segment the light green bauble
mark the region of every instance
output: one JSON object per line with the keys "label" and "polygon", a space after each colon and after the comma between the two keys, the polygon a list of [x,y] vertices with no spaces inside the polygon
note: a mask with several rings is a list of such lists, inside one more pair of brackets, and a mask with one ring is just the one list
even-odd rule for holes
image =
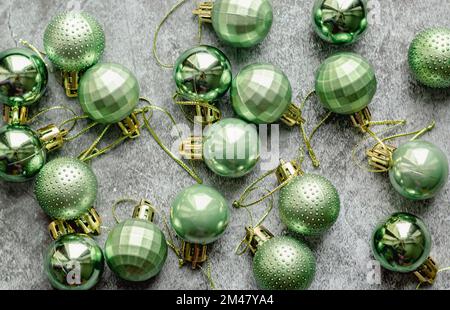
{"label": "light green bauble", "polygon": [[215,123],[206,129],[203,139],[203,159],[209,169],[218,175],[225,177],[235,178],[244,176],[253,170],[260,158],[260,140],[255,125],[251,124],[239,119],[231,118],[223,119]]}
{"label": "light green bauble", "polygon": [[266,290],[303,290],[309,288],[315,276],[316,264],[315,258],[311,250],[305,244],[294,238],[287,236],[281,237],[273,237],[259,246],[253,259],[253,271],[255,279],[259,288]]}
{"label": "light green bauble", "polygon": [[326,59],[320,67],[316,75],[315,90],[321,102],[326,109],[338,114],[353,114],[362,110],[371,102],[375,94],[377,87],[377,82],[373,67],[364,58],[354,53],[342,52],[334,55]]}
{"label": "light green bauble", "polygon": [[97,196],[97,179],[91,168],[86,164],[78,159],[72,158],[60,157],[49,162],[43,167],[36,178],[35,189],[35,193],[38,203],[46,214],[53,219],[66,220],[72,220],[78,218],[92,208]]}
{"label": "light green bauble", "polygon": [[336,221],[338,217],[340,209],[340,201],[338,193],[333,184],[327,179],[321,176],[313,174],[306,174],[304,175],[295,177],[284,187],[280,191],[279,206],[279,210],[281,221],[293,232],[306,235],[315,235],[323,233],[331,227]]}
{"label": "light green bauble", "polygon": [[93,239],[87,235],[81,234],[70,234],[61,237],[50,245],[46,253],[44,266],[48,279],[53,287],[60,290],[87,290],[93,288],[99,281],[104,269],[104,257],[101,249]]}
{"label": "light green bauble", "polygon": [[204,245],[214,242],[223,234],[229,223],[229,215],[228,202],[218,191],[211,187],[203,185],[197,184],[185,189],[177,195],[171,205],[170,218],[170,222],[176,233],[180,238],[187,242]]}
{"label": "light green bauble", "polygon": [[443,88],[450,87],[450,28],[430,28],[418,34],[411,43],[408,56],[410,69],[417,80],[421,83],[429,87],[436,88]]}
{"label": "light green bauble", "polygon": [[252,64],[242,69],[233,81],[231,91],[231,100],[233,108],[238,116],[249,122],[259,124],[269,124],[278,121],[288,109],[292,102],[292,87],[287,77],[281,70],[270,64]]}
{"label": "light green bauble", "polygon": [[168,251],[165,237],[161,230],[154,224],[149,221],[141,219],[128,219],[116,225],[109,234],[105,246],[105,253],[106,261],[110,269],[119,277],[125,280],[134,282],[145,281],[157,275],[161,270],[166,260]]}
{"label": "light green bauble", "polygon": [[402,145],[394,151],[392,158],[391,167],[389,171],[389,175],[391,183],[397,192],[407,198],[414,200],[422,200],[432,198],[444,187],[448,180],[449,167],[447,157],[443,151],[433,144],[429,142],[421,140],[413,140]]}
{"label": "light green bauble", "polygon": [[140,91],[139,84],[136,78],[131,71],[121,65],[112,63],[102,63],[94,66],[87,71],[81,78],[78,94],[80,104],[84,112],[93,120],[103,124],[111,124],[119,122],[129,116],[134,110],[138,104]]}

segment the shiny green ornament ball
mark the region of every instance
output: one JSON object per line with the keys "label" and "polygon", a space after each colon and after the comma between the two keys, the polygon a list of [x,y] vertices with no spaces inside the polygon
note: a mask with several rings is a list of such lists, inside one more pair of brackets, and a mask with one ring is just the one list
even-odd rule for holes
{"label": "shiny green ornament ball", "polygon": [[179,95],[185,99],[202,102],[212,102],[225,95],[230,87],[232,80],[232,74],[230,62],[224,53],[215,47],[203,45],[187,50],[178,58],[174,67],[174,78]]}
{"label": "shiny green ornament ball", "polygon": [[103,124],[111,124],[119,122],[129,116],[134,110],[138,104],[140,91],[139,84],[136,78],[131,71],[121,65],[112,63],[102,63],[94,66],[84,73],[80,81],[78,96],[80,104],[84,112],[93,120]]}
{"label": "shiny green ornament ball", "polygon": [[323,233],[331,227],[336,221],[338,217],[340,209],[340,201],[338,193],[333,184],[327,179],[321,176],[313,174],[307,174],[295,177],[284,187],[280,191],[279,210],[281,221],[293,232],[306,235],[315,235]]}
{"label": "shiny green ornament ball", "polygon": [[421,83],[429,87],[436,88],[443,88],[450,87],[450,28],[430,28],[418,34],[411,43],[408,56],[410,69],[417,80]]}
{"label": "shiny green ornament ball", "polygon": [[431,246],[431,236],[424,222],[419,218],[411,214],[405,213],[395,213],[382,223],[376,228],[372,238],[372,245],[374,256],[381,264],[385,268],[392,271],[406,273],[415,271],[424,263],[430,254]]}
{"label": "shiny green ornament ball", "polygon": [[363,58],[357,54],[346,52],[341,52],[330,57],[325,60],[320,67],[316,75],[315,89],[320,101],[326,109],[338,114],[352,114],[363,110],[372,100],[375,94],[377,87],[377,82],[373,67]]}
{"label": "shiny green ornament ball", "polygon": [[272,6],[269,0],[216,0],[213,5],[212,14],[212,24],[216,33],[221,40],[230,46],[246,48],[251,47],[263,41],[268,34],[271,28],[273,19],[273,11]]}
{"label": "shiny green ornament ball", "polygon": [[105,36],[101,25],[90,15],[84,12],[65,12],[56,16],[51,20],[46,29],[44,35],[44,46],[46,54],[52,63],[61,70],[68,72],[76,72],[83,71],[97,63],[102,55],[105,47]]}
{"label": "shiny green ornament ball", "polygon": [[37,54],[30,50],[21,48],[13,48],[0,52],[0,104],[5,104],[11,106],[30,106],[40,100],[46,89],[48,78],[48,70],[43,60]]}
{"label": "shiny green ornament ball", "polygon": [[233,118],[226,118],[215,123],[206,129],[203,139],[203,159],[208,168],[218,175],[225,177],[235,178],[244,176],[253,170],[260,158],[260,140],[255,125],[251,124],[239,119]]}
{"label": "shiny green ornament ball", "polygon": [[449,166],[447,157],[443,151],[435,145],[429,142],[421,140],[413,140],[402,145],[394,151],[392,158],[391,167],[389,171],[389,175],[391,183],[397,192],[407,198],[414,200],[422,200],[434,197],[446,184],[448,180]]}
{"label": "shiny green ornament ball", "polygon": [[233,108],[238,116],[249,122],[259,124],[269,124],[278,121],[288,109],[292,102],[292,87],[287,77],[281,70],[270,64],[253,64],[242,69],[233,81],[231,91],[231,100]]}
{"label": "shiny green ornament ball", "polygon": [[315,258],[312,252],[307,246],[296,239],[288,236],[271,238],[259,246],[253,259],[253,271],[258,287],[265,290],[303,290],[309,288],[315,276],[316,264]]}
{"label": "shiny green ornament ball", "polygon": [[312,14],[313,18],[314,28],[319,37],[330,43],[340,45],[354,43],[366,30],[368,25],[367,16],[367,5],[365,0],[316,0],[314,5]]}
{"label": "shiny green ornament ball", "polygon": [[177,195],[171,205],[170,218],[170,222],[176,233],[180,238],[187,242],[205,245],[214,242],[223,234],[229,223],[229,215],[228,202],[218,191],[211,187],[203,185],[197,184],[185,189]]}
{"label": "shiny green ornament ball", "polygon": [[157,275],[161,270],[166,260],[168,251],[165,237],[161,230],[153,223],[142,219],[128,219],[115,226],[108,236],[105,246],[105,255],[108,266],[117,276],[125,280],[134,282],[145,281]]}
{"label": "shiny green ornament ball", "polygon": [[87,290],[93,288],[99,281],[104,269],[104,259],[102,250],[92,238],[87,235],[81,234],[72,234],[63,236],[51,244],[48,249],[46,254],[44,263],[45,271],[50,282],[53,287],[60,290]]}
{"label": "shiny green ornament ball", "polygon": [[67,220],[72,220],[78,218],[89,210],[93,205],[96,199],[98,186],[96,177],[92,170],[88,165],[77,159],[72,158],[60,157],[49,162],[43,167],[36,178],[35,189],[35,193],[38,203],[47,215],[54,219]]}

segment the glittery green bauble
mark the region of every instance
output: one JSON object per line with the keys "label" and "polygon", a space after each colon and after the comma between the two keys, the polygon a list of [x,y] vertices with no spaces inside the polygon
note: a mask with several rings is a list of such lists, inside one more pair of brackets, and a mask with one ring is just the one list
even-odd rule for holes
{"label": "glittery green bauble", "polygon": [[47,68],[43,60],[35,53],[30,50],[21,48],[14,48],[0,52],[0,104],[5,104],[11,106],[29,106],[37,102],[43,95],[46,89],[48,78],[48,73]]}
{"label": "glittery green bauble", "polygon": [[253,64],[243,68],[233,81],[231,91],[231,100],[234,111],[242,118],[250,122],[258,124],[269,124],[278,121],[287,110],[292,102],[292,90],[291,85],[287,77],[282,71],[270,64]]}
{"label": "glittery green bauble", "polygon": [[251,47],[263,41],[268,34],[271,28],[273,19],[273,13],[272,6],[269,0],[217,0],[213,2],[212,18],[212,24],[215,31],[219,38],[227,44],[236,47]]}
{"label": "glittery green bauble", "polygon": [[167,246],[165,237],[161,230],[154,224],[146,220],[138,219],[130,219],[117,224],[109,234],[105,246],[105,255],[108,266],[117,276],[125,280],[132,281],[145,281],[157,275],[161,270],[167,258]]}
{"label": "glittery green bauble", "polygon": [[363,110],[371,101],[377,89],[377,82],[373,67],[363,58],[357,54],[346,52],[341,52],[326,59],[320,67],[316,76],[315,89],[320,101],[326,109],[338,114],[352,114]]}
{"label": "glittery green bauble", "polygon": [[372,245],[374,256],[381,264],[385,268],[392,271],[406,273],[415,271],[423,264],[430,254],[431,244],[431,236],[424,222],[416,216],[406,213],[395,213],[377,227],[372,238]]}
{"label": "glittery green bauble", "polygon": [[62,290],[88,290],[95,286],[99,281],[104,269],[104,257],[101,249],[94,240],[87,235],[81,234],[69,234],[61,237],[50,245],[47,251],[44,265],[47,276],[52,286],[57,289]]}
{"label": "glittery green bauble", "polygon": [[199,46],[186,51],[178,58],[174,67],[174,78],[177,88],[178,94],[182,97],[189,100],[204,102],[211,102],[216,100],[225,95],[230,87],[232,80],[231,66],[230,62],[223,52],[216,48],[209,46]]}
{"label": "glittery green bauble", "polygon": [[79,101],[84,112],[93,120],[103,124],[112,124],[121,121],[130,115],[134,110],[138,104],[140,91],[138,81],[131,71],[124,67],[118,64],[108,63],[102,63],[96,65],[88,70],[81,78],[78,93]]}
{"label": "glittery green bauble", "polygon": [[246,123],[247,122],[234,118],[223,119],[215,123],[205,130],[203,142],[203,159],[207,166],[215,173],[224,177],[241,177],[251,172],[256,165],[260,158],[260,140],[255,125]]}
{"label": "glittery green bauble", "polygon": [[391,183],[396,190],[404,197],[415,200],[422,200],[432,198],[444,187],[448,180],[449,166],[447,156],[443,151],[433,144],[429,142],[421,140],[415,140],[406,143],[397,148],[393,153],[391,166],[389,173]]}
{"label": "glittery green bauble", "polygon": [[170,214],[170,222],[176,233],[183,240],[191,243],[200,244],[208,244],[213,242],[219,238],[224,232],[229,222],[229,215],[228,202],[218,191],[211,187],[203,185],[197,184],[185,189],[177,195],[172,203]]}
{"label": "glittery green bauble", "polygon": [[419,33],[412,42],[409,49],[409,65],[416,79],[421,83],[427,86],[435,88],[443,88],[450,87],[450,28],[431,28]]}
{"label": "glittery green bauble", "polygon": [[36,179],[35,190],[36,197],[39,204],[47,215],[54,219],[67,220],[76,219],[89,210],[93,205],[96,199],[97,191],[97,180],[95,175],[89,166],[77,159],[61,157],[48,162],[41,170]]}
{"label": "glittery green bauble", "polygon": [[315,276],[316,264],[314,255],[308,247],[299,241],[291,237],[283,236],[270,239],[259,246],[253,259],[253,271],[258,287],[267,290],[301,290],[309,288]]}
{"label": "glittery green bauble", "polygon": [[98,62],[103,52],[105,45],[105,38],[103,30],[99,23],[91,16],[84,12],[65,12],[56,16],[51,20],[44,33],[44,47],[47,55],[51,62],[61,70],[68,72],[77,72],[85,70]]}
{"label": "glittery green bauble", "polygon": [[307,174],[295,177],[284,187],[280,190],[279,209],[281,221],[292,231],[298,233],[308,235],[314,235],[323,233],[333,225],[338,217],[340,209],[340,201],[338,193],[336,189],[332,183],[324,177],[313,174]]}

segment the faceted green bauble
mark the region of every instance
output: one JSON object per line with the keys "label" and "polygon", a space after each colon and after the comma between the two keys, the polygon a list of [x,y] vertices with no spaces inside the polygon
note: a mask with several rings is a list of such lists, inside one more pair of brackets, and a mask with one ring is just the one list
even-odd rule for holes
{"label": "faceted green bauble", "polygon": [[372,245],[374,256],[381,264],[385,268],[392,271],[405,273],[417,270],[425,261],[429,255],[431,247],[431,236],[426,226],[422,220],[411,214],[405,213],[395,213],[377,227],[372,238]]}
{"label": "faceted green bauble", "polygon": [[279,210],[281,221],[292,231],[300,234],[311,235],[315,235],[323,233],[333,225],[338,217],[340,209],[340,201],[338,193],[333,184],[327,179],[321,176],[313,174],[307,174],[295,177],[284,187],[280,191]]}
{"label": "faceted green bauble", "polygon": [[367,6],[365,0],[316,0],[313,9],[313,18],[314,28],[317,34],[324,40],[330,43],[337,44],[349,44],[354,42],[364,33],[368,26],[367,17]]}
{"label": "faceted green bauble", "polygon": [[213,242],[219,238],[224,232],[229,223],[229,217],[228,202],[218,191],[211,187],[203,185],[197,184],[185,189],[177,195],[172,203],[170,214],[170,221],[172,226],[179,237],[185,241],[197,244],[208,244]]}
{"label": "faceted green bauble", "polygon": [[225,95],[230,87],[232,80],[232,74],[230,62],[223,52],[216,48],[211,46],[198,46],[184,52],[177,60],[174,69],[174,78],[178,93],[182,97],[189,100],[204,102],[211,102],[216,100]]}
{"label": "faceted green bauble", "polygon": [[91,119],[103,124],[112,124],[121,121],[130,115],[134,110],[138,104],[140,91],[139,84],[136,78],[131,71],[121,65],[112,63],[102,63],[94,66],[87,71],[81,78],[78,93],[79,101],[83,110]]}
{"label": "faceted green bauble", "polygon": [[373,67],[363,58],[357,54],[346,52],[341,52],[330,57],[325,60],[320,67],[316,75],[315,90],[320,100],[324,107],[333,112],[339,114],[352,114],[363,110],[371,101],[377,89],[377,82]]}
{"label": "faceted green bauble", "polygon": [[161,270],[166,260],[168,251],[165,237],[161,230],[154,224],[146,220],[138,219],[128,219],[115,226],[108,236],[105,246],[105,255],[108,266],[118,277],[128,281],[145,281],[157,275]]}
{"label": "faceted green bauble", "polygon": [[435,88],[441,88],[450,87],[450,28],[431,28],[419,33],[412,42],[409,49],[409,65],[416,79],[421,83],[427,86]]}
{"label": "faceted green bauble", "polygon": [[98,283],[104,270],[104,257],[101,249],[94,240],[87,235],[81,234],[69,234],[61,237],[50,245],[47,251],[44,265],[47,276],[52,286],[57,289],[62,290],[85,290],[90,289]]}
{"label": "faceted green bauble", "polygon": [[42,168],[36,179],[35,188],[35,194],[39,204],[47,215],[54,219],[67,220],[72,220],[77,218],[88,211],[93,205],[96,199],[97,193],[97,179],[91,168],[80,160],[73,158],[60,157],[49,162]]}
{"label": "faceted green bauble", "polygon": [[394,188],[404,197],[415,200],[420,200],[432,198],[447,184],[449,169],[447,157],[444,152],[432,143],[421,140],[415,140],[402,145],[393,152],[391,167],[389,171],[390,180]]}
{"label": "faceted green bauble", "polygon": [[271,238],[259,246],[253,259],[253,271],[258,287],[267,290],[301,290],[309,288],[315,276],[316,264],[315,257],[309,248],[298,240],[287,236]]}
{"label": "faceted green bauble", "polygon": [[4,104],[12,106],[29,106],[37,102],[43,95],[45,91],[48,79],[48,73],[47,68],[43,60],[35,53],[28,49],[14,48],[0,52],[0,104]]}
{"label": "faceted green bauble", "polygon": [[260,158],[260,141],[255,124],[249,124],[242,120],[234,118],[227,118],[215,123],[205,130],[203,142],[203,159],[207,166],[215,173],[221,176],[234,178],[243,176],[253,170]]}
{"label": "faceted green bauble", "polygon": [[77,72],[85,70],[98,62],[103,53],[105,45],[105,36],[101,25],[91,16],[84,12],[65,12],[56,16],[51,20],[46,29],[44,35],[44,47],[47,55],[51,62],[61,70],[68,72]]}
{"label": "faceted green bauble", "polygon": [[272,6],[269,0],[216,0],[213,5],[212,16],[212,23],[215,31],[219,38],[227,44],[236,47],[251,47],[263,41],[268,34],[271,28],[273,19],[273,13]]}
{"label": "faceted green bauble", "polygon": [[292,101],[292,90],[291,85],[287,77],[282,71],[270,64],[253,64],[243,68],[233,81],[231,91],[231,100],[234,111],[242,118],[250,122],[258,124],[269,124],[278,121],[287,110]]}
{"label": "faceted green bauble", "polygon": [[0,179],[9,182],[23,182],[28,180],[36,175],[46,163],[46,152],[41,142],[37,133],[27,126],[13,125],[8,125],[0,128]]}

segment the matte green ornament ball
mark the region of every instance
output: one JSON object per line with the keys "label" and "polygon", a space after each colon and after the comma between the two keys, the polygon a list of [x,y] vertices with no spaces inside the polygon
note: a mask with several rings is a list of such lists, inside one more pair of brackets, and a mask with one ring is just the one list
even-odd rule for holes
{"label": "matte green ornament ball", "polygon": [[91,168],[86,164],[79,160],[74,158],[60,157],[49,162],[43,167],[37,176],[35,184],[35,193],[38,203],[47,215],[54,219],[67,220],[71,220],[76,219],[92,208],[97,196],[97,179]]}
{"label": "matte green ornament ball", "polygon": [[431,236],[424,222],[419,218],[411,214],[405,213],[395,213],[386,220],[381,223],[375,230],[372,239],[372,245],[374,256],[381,264],[385,268],[392,271],[406,273],[415,271],[424,263],[430,254],[431,246]]}
{"label": "matte green ornament ball", "polygon": [[321,176],[313,174],[307,174],[295,177],[284,187],[280,191],[279,206],[280,220],[287,226],[290,231],[301,234],[308,235],[315,235],[323,233],[331,227],[336,221],[338,217],[340,209],[340,199],[337,191],[333,184],[327,179]]}
{"label": "matte green ornament ball", "polygon": [[446,184],[448,180],[449,167],[447,157],[443,151],[435,145],[429,142],[421,140],[413,140],[402,145],[394,151],[392,158],[391,167],[389,171],[389,175],[391,183],[397,192],[407,198],[414,200],[422,200],[434,197]]}
{"label": "matte green ornament ball", "polygon": [[354,53],[342,52],[334,55],[326,59],[320,67],[316,75],[315,89],[320,101],[326,109],[338,114],[352,114],[363,110],[372,100],[375,94],[377,87],[377,82],[373,67],[364,58]]}
{"label": "matte green ornament ball", "polygon": [[99,281],[102,275],[104,268],[104,259],[102,250],[94,240],[87,235],[81,234],[72,234],[63,236],[51,244],[48,249],[45,258],[44,268],[51,285],[55,288],[61,290],[87,290],[93,288]]}
{"label": "matte green ornament ball", "polygon": [[218,191],[211,187],[203,185],[197,184],[185,189],[177,195],[171,205],[170,218],[170,222],[176,233],[180,238],[187,242],[205,245],[214,242],[223,234],[229,223],[229,215],[228,202]]}
{"label": "matte green ornament ball", "polygon": [[128,219],[116,225],[109,234],[105,246],[105,255],[108,266],[117,276],[125,280],[134,282],[145,281],[157,275],[161,270],[166,260],[168,251],[165,237],[161,230],[153,223],[142,219]]}
{"label": "matte green ornament ball", "polygon": [[131,71],[121,65],[112,63],[102,63],[94,66],[85,72],[81,78],[78,93],[79,102],[84,112],[93,120],[103,124],[111,124],[119,122],[131,115],[138,103],[139,99],[140,90],[138,81]]}
{"label": "matte green ornament ball", "polygon": [[410,69],[417,80],[421,83],[429,87],[436,88],[443,88],[450,87],[450,28],[440,28],[431,28],[423,31],[415,37],[410,46],[408,56]]}
{"label": "matte green ornament ball", "polygon": [[234,178],[241,177],[252,171],[260,159],[260,140],[255,125],[251,124],[239,119],[233,118],[226,118],[215,123],[205,130],[203,141],[203,160],[210,170],[220,176]]}
{"label": "matte green ornament ball", "polygon": [[267,290],[301,290],[309,288],[314,279],[316,268],[316,263],[314,255],[308,247],[297,239],[287,236],[271,238],[259,246],[253,259],[253,271],[255,279],[259,288]]}
{"label": "matte green ornament ball", "polygon": [[234,111],[240,117],[249,122],[259,124],[269,124],[278,121],[288,109],[292,102],[292,87],[287,77],[281,70],[270,64],[252,64],[242,69],[233,81],[231,91],[231,100]]}

